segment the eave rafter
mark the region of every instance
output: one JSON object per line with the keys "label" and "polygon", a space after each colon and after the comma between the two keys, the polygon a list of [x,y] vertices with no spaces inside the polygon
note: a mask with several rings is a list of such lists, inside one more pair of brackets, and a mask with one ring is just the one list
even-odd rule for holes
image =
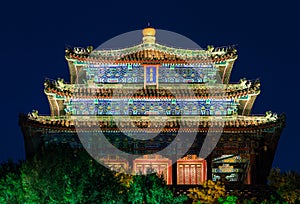
{"label": "eave rafter", "polygon": [[66,59],[69,61],[75,61],[95,63],[143,63],[148,62],[150,63],[154,61],[162,63],[177,63],[181,64],[198,63],[202,63],[206,64],[213,63],[217,63],[234,60],[237,58],[237,52],[234,46],[215,48],[209,45],[207,50],[200,49],[196,50],[176,48],[164,46],[157,43],[152,44],[141,44],[131,47],[122,49],[110,50],[94,50],[90,47],[86,48],[81,48],[77,47],[73,48],[66,48]]}
{"label": "eave rafter", "polygon": [[71,84],[66,84],[61,78],[56,81],[45,80],[45,93],[48,95],[54,95],[61,99],[66,98],[102,98],[110,98],[120,96],[125,97],[147,98],[151,98],[152,95],[161,98],[174,98],[174,93],[177,97],[182,95],[182,98],[190,98],[192,93],[193,97],[200,98],[234,98],[236,99],[250,95],[258,95],[260,92],[260,82],[257,80],[254,82],[244,79],[243,79],[237,84],[217,85],[199,84],[191,85],[189,91],[186,90],[186,87],[182,88],[178,87],[172,89],[172,92],[162,89],[151,90],[143,89],[137,89],[129,85],[122,87],[115,88],[109,85],[96,85],[89,87],[83,85]]}
{"label": "eave rafter", "polygon": [[[93,116],[62,116],[58,117],[44,116],[40,116],[35,112],[20,116],[20,123],[26,126],[27,125],[41,128],[56,129],[58,130],[62,128],[71,131],[76,131],[75,127],[81,127],[86,131],[99,130],[103,130],[118,131],[118,126],[129,130],[136,130],[136,126],[140,127],[144,126],[148,128],[156,128],[162,119],[166,122],[165,131],[176,131],[180,126],[184,122],[186,131],[194,131],[196,130],[202,132],[208,131],[209,128],[219,127],[223,127],[223,131],[243,132],[244,131],[254,131],[254,132],[277,127],[281,128],[285,126],[285,114],[278,115],[269,111],[263,116],[199,116],[179,116],[181,117],[173,116],[130,116],[132,120],[117,120],[118,116]],[[112,123],[113,119],[116,119],[116,123]],[[149,117],[155,117],[155,120],[151,119]]]}

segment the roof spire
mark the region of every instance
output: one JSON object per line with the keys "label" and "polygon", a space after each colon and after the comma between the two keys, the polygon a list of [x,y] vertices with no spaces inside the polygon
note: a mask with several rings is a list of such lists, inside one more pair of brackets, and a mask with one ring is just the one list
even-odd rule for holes
{"label": "roof spire", "polygon": [[143,35],[143,43],[148,44],[154,44],[155,42],[155,38],[156,30],[154,28],[150,27],[150,23],[148,21],[148,27],[143,29],[142,31]]}

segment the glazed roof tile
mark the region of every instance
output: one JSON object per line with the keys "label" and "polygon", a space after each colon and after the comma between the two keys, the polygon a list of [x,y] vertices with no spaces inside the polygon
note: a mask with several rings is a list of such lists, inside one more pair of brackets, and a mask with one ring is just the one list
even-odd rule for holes
{"label": "glazed roof tile", "polygon": [[236,59],[237,55],[236,49],[232,46],[217,48],[211,48],[206,50],[200,49],[196,50],[176,48],[164,46],[157,43],[152,44],[140,44],[132,47],[120,49],[110,50],[93,50],[89,48],[80,48],[76,47],[72,49],[67,47],[66,52],[66,59],[71,60],[86,61],[102,63],[155,63],[153,62],[162,63],[208,63],[206,64],[222,62],[228,60],[232,60]]}

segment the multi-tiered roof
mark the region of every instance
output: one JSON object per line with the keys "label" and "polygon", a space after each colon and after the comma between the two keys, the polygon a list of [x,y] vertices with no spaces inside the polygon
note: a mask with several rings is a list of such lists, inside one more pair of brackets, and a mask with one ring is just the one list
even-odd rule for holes
{"label": "multi-tiered roof", "polygon": [[[41,116],[34,112],[26,116],[21,116],[20,121],[24,135],[27,155],[34,153],[41,144],[60,141],[80,146],[73,137],[61,135],[57,137],[49,133],[76,133],[76,131],[93,131],[89,128],[101,126],[101,130],[118,131],[119,126],[125,127],[129,131],[138,131],[132,127],[147,127],[149,132],[159,126],[159,120],[149,122],[145,117],[169,117],[163,132],[173,132],[180,128],[178,118],[185,118],[185,132],[194,131],[201,133],[207,132],[209,128],[219,126],[223,128],[223,135],[213,154],[216,159],[209,161],[218,166],[218,162],[223,161],[222,155],[250,154],[254,151],[258,152],[268,147],[268,157],[271,162],[261,162],[260,167],[270,169],[280,134],[285,121],[283,116],[268,112],[264,115],[250,115],[253,104],[260,91],[260,82],[241,79],[239,83],[229,85],[229,80],[232,68],[237,56],[237,52],[234,46],[215,48],[211,46],[204,50],[179,49],[162,45],[155,42],[155,29],[147,28],[143,30],[143,43],[129,48],[110,50],[93,50],[92,46],[85,48],[66,48],[66,57],[70,72],[70,83],[65,83],[63,79],[45,81],[45,93],[49,101],[52,116]],[[131,120],[124,120],[112,123],[113,118],[128,116],[130,114]],[[212,165],[213,171],[222,171],[223,166],[218,169]],[[78,123],[86,128],[76,129]],[[127,103],[110,102],[123,100]],[[265,174],[261,173],[261,178],[266,179]],[[152,79],[148,78],[150,69]],[[90,120],[83,120],[87,115]],[[197,127],[190,129],[195,123]]]}

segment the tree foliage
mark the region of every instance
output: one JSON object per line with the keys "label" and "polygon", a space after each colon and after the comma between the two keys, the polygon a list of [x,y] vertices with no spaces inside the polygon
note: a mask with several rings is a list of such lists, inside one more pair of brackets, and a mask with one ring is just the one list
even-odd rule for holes
{"label": "tree foliage", "polygon": [[300,203],[300,174],[296,172],[291,171],[283,173],[281,173],[280,169],[276,168],[271,170],[268,180],[269,180],[269,185],[273,186],[276,189],[277,193],[289,203],[293,204],[296,203]]}
{"label": "tree foliage", "polygon": [[83,150],[75,150],[67,146],[50,146],[44,149],[32,159],[18,165],[9,162],[0,166],[0,203],[21,203],[27,204],[38,203],[67,204],[88,203],[145,203],[179,203],[184,200],[184,197],[174,198],[172,193],[165,184],[163,179],[156,175],[142,176],[131,176],[127,174],[117,173],[109,170],[94,160]]}
{"label": "tree foliage", "polygon": [[220,182],[214,182],[210,180],[208,180],[203,183],[200,188],[193,188],[188,190],[189,192],[188,197],[193,200],[193,203],[216,203],[220,197],[226,196],[225,195],[226,191],[225,190],[225,186]]}
{"label": "tree foliage", "polygon": [[128,197],[128,201],[131,203],[135,204],[146,203],[156,204],[181,203],[188,199],[187,198],[186,196],[182,195],[178,197],[174,197],[172,192],[167,186],[165,181],[163,177],[156,174],[149,174],[147,175],[134,175],[132,179],[132,182],[129,188]]}
{"label": "tree foliage", "polygon": [[218,198],[218,202],[221,204],[236,204],[238,199],[238,198],[237,196],[229,195],[230,196],[222,197]]}
{"label": "tree foliage", "polygon": [[90,158],[84,151],[75,151],[67,146],[61,147],[53,146],[43,150],[31,160],[27,161],[21,165],[18,172],[9,173],[2,177],[0,181],[0,200],[4,203],[116,203],[121,202],[125,196],[119,195],[123,187],[117,177],[110,171]]}

